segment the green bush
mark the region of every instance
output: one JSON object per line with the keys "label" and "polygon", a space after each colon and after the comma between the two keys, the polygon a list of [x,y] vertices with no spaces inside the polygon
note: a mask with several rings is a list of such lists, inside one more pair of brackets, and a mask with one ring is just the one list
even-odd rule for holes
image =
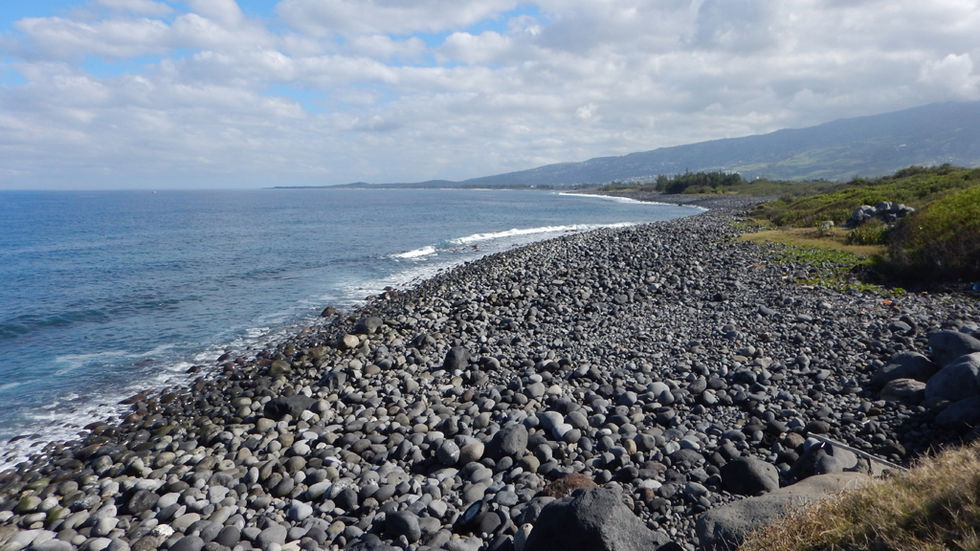
{"label": "green bush", "polygon": [[880,219],[874,218],[856,227],[847,234],[846,243],[854,245],[881,245],[887,243],[891,228]]}
{"label": "green bush", "polygon": [[980,185],[955,191],[935,201],[902,222],[893,232],[889,254],[890,263],[901,273],[921,279],[980,278]]}

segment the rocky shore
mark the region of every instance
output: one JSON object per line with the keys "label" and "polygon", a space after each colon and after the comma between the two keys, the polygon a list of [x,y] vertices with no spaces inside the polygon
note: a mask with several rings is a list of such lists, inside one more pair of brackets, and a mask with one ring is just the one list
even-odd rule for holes
{"label": "rocky shore", "polygon": [[[132,397],[132,412],[119,424],[98,424],[80,441],[48,445],[34,460],[0,474],[0,549],[83,550],[368,549],[534,550],[561,547],[700,549],[695,524],[699,514],[816,474],[874,470],[863,454],[817,444],[813,434],[900,465],[935,445],[975,436],[968,420],[941,418],[948,402],[973,399],[974,394],[941,398],[911,383],[882,396],[881,388],[899,379],[893,359],[947,348],[929,334],[963,335],[963,342],[979,329],[980,307],[974,297],[918,293],[890,299],[868,292],[850,294],[797,284],[812,268],[773,262],[765,246],[735,241],[739,205],[729,201],[701,215],[661,223],[561,237],[469,263],[405,291],[390,291],[354,313],[323,312],[330,320],[252,358],[223,357],[214,374],[199,377],[190,388]],[[597,544],[574,530],[591,522],[633,535],[628,542]]]}

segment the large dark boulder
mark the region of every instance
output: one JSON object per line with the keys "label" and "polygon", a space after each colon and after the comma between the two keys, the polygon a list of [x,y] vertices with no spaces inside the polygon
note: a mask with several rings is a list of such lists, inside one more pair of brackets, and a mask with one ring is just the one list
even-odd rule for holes
{"label": "large dark boulder", "polygon": [[938,366],[925,356],[914,352],[903,352],[894,356],[887,365],[878,370],[872,377],[871,382],[874,387],[881,388],[891,381],[898,379],[912,379],[925,382],[938,370]]}
{"label": "large dark boulder", "polygon": [[471,356],[470,351],[466,348],[461,346],[451,347],[444,360],[442,368],[448,371],[453,371],[465,368],[467,365]]}
{"label": "large dark boulder", "polygon": [[725,464],[721,469],[722,482],[725,489],[732,493],[744,495],[756,495],[774,490],[779,487],[779,478],[778,469],[773,465],[759,459],[750,457],[739,457]]}
{"label": "large dark boulder", "polygon": [[980,384],[977,379],[980,374],[980,351],[960,357],[940,370],[928,380],[925,390],[925,405],[932,407],[949,402],[954,402],[980,394]]}
{"label": "large dark boulder", "polygon": [[980,340],[968,334],[952,330],[943,330],[928,335],[928,343],[932,351],[932,355],[938,365],[944,366],[952,362],[961,356],[975,352],[980,352]]}
{"label": "large dark boulder", "polygon": [[972,429],[980,425],[980,396],[972,396],[955,402],[947,406],[936,416],[935,421],[939,426],[955,429]]}
{"label": "large dark boulder", "polygon": [[486,447],[486,455],[494,459],[498,459],[508,455],[517,458],[521,457],[527,449],[528,437],[529,435],[527,429],[523,425],[515,423],[510,423],[500,428],[494,435]]}
{"label": "large dark boulder", "polygon": [[618,491],[606,488],[598,488],[589,490],[579,490],[568,497],[548,504],[541,512],[527,540],[525,551],[654,551],[670,540],[665,534],[650,530],[622,501],[621,495]]}
{"label": "large dark boulder", "polygon": [[353,330],[353,334],[374,334],[383,324],[382,318],[375,316],[368,316],[360,319],[356,324]]}
{"label": "large dark boulder", "polygon": [[318,400],[304,395],[295,395],[288,397],[277,397],[267,402],[264,408],[264,415],[269,418],[275,420],[280,420],[288,414],[297,419],[303,411],[311,408]]}

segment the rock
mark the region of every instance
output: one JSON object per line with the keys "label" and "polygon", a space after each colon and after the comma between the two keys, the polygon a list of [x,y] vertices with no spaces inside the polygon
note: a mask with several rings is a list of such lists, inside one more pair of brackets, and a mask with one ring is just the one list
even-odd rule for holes
{"label": "rock", "polygon": [[461,346],[457,346],[450,349],[445,358],[442,368],[450,372],[462,369],[466,367],[470,358],[470,351],[466,348]]}
{"label": "rock", "polygon": [[318,401],[314,398],[302,395],[295,395],[288,397],[277,397],[267,402],[264,408],[264,413],[266,417],[275,420],[280,420],[288,414],[297,419],[303,411],[311,409]]}
{"label": "rock", "polygon": [[953,402],[980,394],[980,384],[977,379],[980,374],[980,353],[976,352],[960,357],[951,363],[947,364],[928,380],[925,390],[925,406],[933,407],[948,402]]}
{"label": "rock", "polygon": [[557,479],[546,484],[544,488],[538,495],[559,498],[566,497],[576,490],[581,489],[593,489],[599,487],[592,479],[581,473],[572,473],[567,475],[562,476]]}
{"label": "rock", "polygon": [[935,421],[939,426],[956,429],[967,428],[973,428],[980,425],[980,396],[972,396],[955,402],[947,406],[936,416]]}
{"label": "rock", "polygon": [[37,529],[31,529],[29,530],[22,530],[11,535],[9,539],[0,547],[0,549],[14,551],[18,551],[34,544],[43,543],[51,540],[55,537],[55,533],[49,531]]}
{"label": "rock", "polygon": [[922,354],[911,352],[903,352],[892,357],[888,364],[877,371],[872,377],[871,382],[874,387],[879,388],[884,386],[890,381],[897,379],[912,379],[925,382],[938,370],[938,366]]}
{"label": "rock", "polygon": [[949,330],[943,330],[928,335],[928,343],[931,349],[933,357],[938,365],[945,366],[963,355],[970,354],[974,352],[980,352],[980,340],[968,334],[957,331]]}
{"label": "rock", "polygon": [[376,534],[364,534],[363,536],[346,547],[346,551],[400,551],[399,548],[395,547],[384,542]]}
{"label": "rock", "polygon": [[730,492],[743,495],[756,495],[774,490],[779,487],[779,477],[777,468],[771,464],[753,457],[739,457],[725,464],[721,469],[722,485]]}
{"label": "rock", "polygon": [[577,491],[571,496],[551,503],[545,506],[533,527],[524,547],[524,551],[648,551],[653,550],[669,541],[666,535],[651,530],[631,511],[623,504],[621,495],[618,491],[604,488]]}
{"label": "rock", "polygon": [[527,450],[528,436],[528,430],[521,424],[511,423],[504,426],[495,434],[486,448],[486,455],[492,458],[497,459],[507,456],[516,457],[520,457]]}
{"label": "rock", "polygon": [[872,480],[867,475],[859,473],[839,473],[814,476],[792,485],[774,490],[765,495],[750,497],[712,509],[698,517],[696,524],[697,537],[701,547],[707,551],[725,551],[735,548],[741,544],[748,532],[759,528],[781,517],[790,511],[811,502],[835,495],[843,490],[857,487]]}
{"label": "rock", "polygon": [[404,536],[411,544],[417,541],[421,538],[421,530],[418,516],[409,511],[401,511],[388,514],[385,519],[385,532],[391,539],[396,539],[400,536]]}
{"label": "rock", "polygon": [[282,360],[275,360],[270,364],[269,368],[269,372],[270,376],[274,377],[287,374],[292,372],[292,368],[288,361]]}
{"label": "rock", "polygon": [[341,337],[339,344],[339,347],[345,349],[352,349],[358,347],[360,344],[360,339],[355,335],[350,334],[346,334]]}
{"label": "rock", "polygon": [[375,316],[368,316],[360,319],[355,325],[353,331],[356,334],[374,334],[383,324],[382,318]]}
{"label": "rock", "polygon": [[294,500],[287,511],[287,517],[294,522],[300,522],[311,516],[313,513],[313,507],[307,503]]}
{"label": "rock", "polygon": [[170,551],[201,551],[206,543],[204,541],[200,536],[185,536],[180,539],[170,547]]}
{"label": "rock", "polygon": [[231,525],[226,525],[218,533],[214,541],[227,547],[234,547],[241,539],[241,531],[237,526]]}
{"label": "rock", "polygon": [[69,542],[58,539],[52,539],[41,543],[34,542],[31,546],[29,551],[70,551],[75,548]]}
{"label": "rock", "polygon": [[461,451],[458,445],[453,440],[447,439],[440,444],[437,450],[437,458],[441,464],[448,466],[452,466],[460,459]]}
{"label": "rock", "polygon": [[156,504],[158,500],[157,494],[147,490],[137,490],[127,502],[127,508],[130,514],[137,516],[144,512],[153,508]]}
{"label": "rock", "polygon": [[257,534],[255,541],[261,548],[265,548],[274,543],[275,544],[281,545],[285,542],[287,535],[287,527],[277,524],[272,524]]}
{"label": "rock", "polygon": [[879,395],[880,399],[893,402],[906,402],[916,404],[923,401],[925,394],[926,383],[919,380],[908,378],[900,378],[889,381],[884,387]]}

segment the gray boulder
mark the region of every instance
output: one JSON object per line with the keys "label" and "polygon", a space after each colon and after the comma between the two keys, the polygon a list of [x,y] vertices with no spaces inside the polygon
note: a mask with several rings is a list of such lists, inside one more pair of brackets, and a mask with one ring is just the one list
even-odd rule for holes
{"label": "gray boulder", "polygon": [[877,388],[884,387],[888,382],[898,379],[912,379],[925,382],[938,370],[938,366],[925,356],[914,352],[903,352],[894,356],[889,363],[874,374],[871,380],[873,386]]}
{"label": "gray boulder", "polygon": [[949,402],[954,402],[980,394],[980,384],[977,379],[980,374],[980,353],[975,352],[960,357],[940,370],[928,380],[925,391],[925,406],[934,407]]}
{"label": "gray boulder", "polygon": [[967,354],[980,351],[980,340],[966,333],[950,330],[936,332],[928,335],[928,343],[932,351],[932,356],[940,366],[945,366],[960,357]]}
{"label": "gray boulder", "polygon": [[938,425],[949,428],[965,428],[970,429],[980,425],[980,396],[972,396],[953,403],[947,406],[936,416],[935,421]]}
{"label": "gray boulder", "polygon": [[621,494],[616,490],[605,488],[597,488],[589,490],[579,490],[568,497],[548,504],[542,511],[528,537],[524,551],[647,551],[656,550],[670,540],[665,534],[652,531],[628,508],[623,504]]}
{"label": "gray boulder", "polygon": [[505,456],[521,457],[527,449],[528,437],[529,435],[527,429],[523,425],[515,423],[511,423],[502,427],[493,437],[486,447],[486,455],[494,459],[498,459]]}
{"label": "gray boulder", "polygon": [[845,224],[849,227],[855,227],[873,218],[876,214],[876,209],[869,205],[861,205],[854,210]]}
{"label": "gray boulder", "polygon": [[743,542],[748,533],[765,525],[806,504],[835,495],[844,490],[858,487],[872,480],[866,474],[846,472],[841,473],[818,475],[802,480],[796,484],[775,490],[762,496],[750,497],[709,510],[698,518],[696,524],[696,533],[701,547],[707,551],[725,551],[734,549]]}
{"label": "gray boulder", "polygon": [[879,396],[881,399],[892,402],[903,402],[915,404],[922,402],[924,398],[925,394],[926,383],[912,378],[900,378],[889,381],[884,387]]}
{"label": "gray boulder", "polygon": [[360,319],[353,328],[354,334],[374,334],[383,324],[382,318],[375,316],[371,316]]}
{"label": "gray boulder", "polygon": [[779,487],[779,478],[777,468],[771,464],[756,458],[748,457],[739,457],[725,464],[721,469],[721,475],[724,488],[730,492],[743,495],[756,495],[774,490]]}
{"label": "gray boulder", "polygon": [[445,358],[442,368],[448,371],[453,371],[465,368],[467,365],[470,358],[470,351],[466,348],[461,346],[457,346],[450,349]]}

